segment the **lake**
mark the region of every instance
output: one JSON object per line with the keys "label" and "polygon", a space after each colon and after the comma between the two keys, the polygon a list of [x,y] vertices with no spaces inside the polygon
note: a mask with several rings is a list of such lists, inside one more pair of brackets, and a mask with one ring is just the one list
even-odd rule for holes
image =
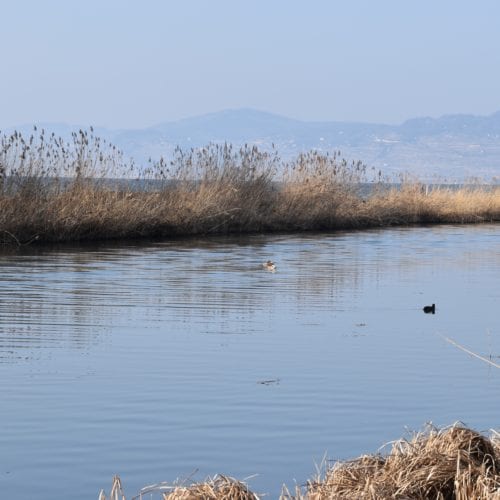
{"label": "lake", "polygon": [[[465,353],[444,340],[443,336],[500,363],[500,225],[482,225],[421,227],[310,234],[233,236],[150,243],[49,248],[28,247],[0,255],[0,491],[5,499],[97,498],[100,488],[109,490],[113,474],[120,474],[128,499],[147,484],[191,477],[197,481],[217,472],[248,480],[252,490],[276,499],[284,482],[291,488],[308,480],[324,458],[345,459],[376,451],[380,446],[430,422],[439,426],[461,421],[482,432],[499,426],[500,370]],[[267,272],[260,264],[270,259],[276,262],[277,272]],[[422,306],[436,303],[436,315],[422,313]]]}

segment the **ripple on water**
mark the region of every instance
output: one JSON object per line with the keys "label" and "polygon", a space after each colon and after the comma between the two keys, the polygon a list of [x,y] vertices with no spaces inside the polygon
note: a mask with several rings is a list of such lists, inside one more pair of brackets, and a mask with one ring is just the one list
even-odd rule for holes
{"label": "ripple on water", "polygon": [[[0,256],[0,429],[0,489],[7,498],[25,490],[27,476],[42,499],[56,494],[88,499],[109,485],[112,475],[119,472],[130,495],[147,483],[184,477],[199,468],[197,479],[219,472],[243,478],[257,473],[250,486],[275,497],[283,482],[305,481],[326,453],[334,459],[375,451],[380,445],[432,420],[439,425],[459,420],[483,430],[496,426],[496,400],[491,396],[499,387],[499,373],[445,343],[437,334],[449,336],[480,354],[500,356],[498,311],[500,268],[499,225],[475,226],[444,226],[320,234],[232,237],[125,246],[102,245],[95,248],[33,249]],[[428,303],[437,303],[436,315],[423,315],[421,308]],[[279,269],[269,274],[260,265],[271,258]]]}

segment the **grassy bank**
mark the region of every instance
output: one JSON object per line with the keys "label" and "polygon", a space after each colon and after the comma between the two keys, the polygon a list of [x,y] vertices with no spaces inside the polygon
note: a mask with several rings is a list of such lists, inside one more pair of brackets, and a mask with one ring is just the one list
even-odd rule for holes
{"label": "grassy bank", "polygon": [[[376,500],[395,499],[415,500],[426,499],[449,500],[500,500],[500,443],[497,432],[490,438],[459,424],[440,430],[430,427],[423,432],[415,434],[409,439],[397,440],[386,453],[362,456],[354,460],[336,463],[319,476],[291,492],[285,486],[279,500],[319,500],[336,499],[341,500],[364,499]],[[201,498],[209,500],[257,500],[261,497],[254,493],[242,482],[223,476],[218,476],[201,483],[170,485],[164,483],[146,488],[140,494],[159,493],[164,500],[197,500]],[[109,498],[102,491],[98,500],[125,498],[119,478],[115,477]]]}
{"label": "grassy bank", "polygon": [[[212,145],[202,149],[185,152],[177,150],[170,161],[150,162],[144,167],[125,160],[117,149],[94,136],[91,131],[75,133],[69,143],[34,129],[34,134],[26,139],[17,134],[2,137],[0,145],[0,241],[5,244],[25,244],[31,242],[56,242],[119,238],[164,237],[192,234],[318,230],[426,223],[462,223],[500,220],[500,189],[473,185],[460,188],[436,188],[429,191],[417,181],[404,181],[397,187],[389,188],[382,181],[381,174],[366,169],[360,162],[350,164],[336,153],[329,155],[313,152],[301,155],[292,162],[283,162],[277,154],[260,152],[254,146],[235,149],[230,146]],[[368,181],[371,186],[370,195],[362,194],[359,187]]]}
{"label": "grassy bank", "polygon": [[441,430],[431,428],[408,439],[395,441],[387,454],[366,455],[351,461],[337,463],[322,476],[308,482],[306,488],[297,490],[293,496],[288,493],[283,497],[297,500],[350,499],[393,499],[487,500],[500,499],[500,443],[496,432],[491,439],[465,427],[457,425]]}

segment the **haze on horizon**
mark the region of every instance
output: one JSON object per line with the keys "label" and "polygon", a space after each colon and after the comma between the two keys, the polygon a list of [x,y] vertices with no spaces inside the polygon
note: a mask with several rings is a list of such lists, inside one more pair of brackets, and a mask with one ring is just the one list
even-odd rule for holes
{"label": "haze on horizon", "polygon": [[460,113],[489,114],[500,109],[500,31],[496,28],[500,17],[500,3],[493,0],[400,2],[396,0],[339,2],[323,0],[307,2],[279,0],[250,2],[187,0],[138,2],[119,0],[77,2],[24,0],[3,3],[0,42],[3,48],[0,84],[0,128],[39,122],[65,122],[119,128],[139,128],[191,116],[235,108],[252,108],[307,121],[352,121],[386,123],[399,123],[411,117]]}

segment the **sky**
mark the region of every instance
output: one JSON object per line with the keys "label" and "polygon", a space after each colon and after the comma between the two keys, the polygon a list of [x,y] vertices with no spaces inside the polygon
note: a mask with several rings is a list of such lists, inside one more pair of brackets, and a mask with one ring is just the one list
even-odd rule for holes
{"label": "sky", "polygon": [[307,121],[358,121],[396,124],[413,117],[459,113],[490,114],[500,109],[500,2],[493,0],[412,0],[309,0],[84,0],[0,0],[1,23],[0,128],[42,122],[60,122],[116,128],[139,128],[224,109],[253,108]]}

